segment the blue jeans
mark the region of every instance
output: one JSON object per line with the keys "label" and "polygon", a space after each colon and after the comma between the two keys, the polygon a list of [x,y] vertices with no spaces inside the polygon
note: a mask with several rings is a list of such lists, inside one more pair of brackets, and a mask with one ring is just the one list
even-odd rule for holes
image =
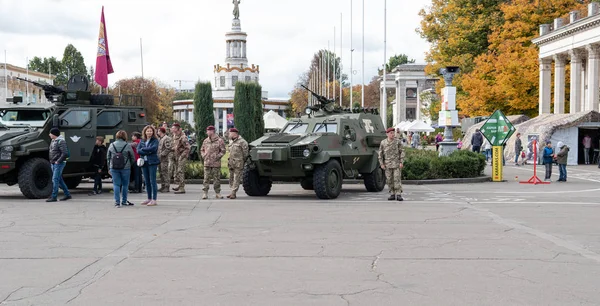
{"label": "blue jeans", "polygon": [[51,198],[57,199],[59,187],[64,191],[64,195],[68,197],[70,193],[62,177],[62,175],[66,162],[61,163],[57,164],[52,164],[51,167],[53,175],[52,177],[53,187]]}
{"label": "blue jeans", "polygon": [[158,165],[145,165],[142,167],[145,184],[146,191],[148,196],[148,199],[155,200],[157,199],[157,181],[156,177]]}
{"label": "blue jeans", "polygon": [[[112,176],[114,195],[115,203],[127,203],[128,190],[129,184],[130,179],[131,169],[109,169]],[[121,196],[122,193],[122,198]]]}
{"label": "blue jeans", "polygon": [[560,164],[558,165],[559,171],[559,181],[566,181],[567,179],[567,175],[566,164]]}

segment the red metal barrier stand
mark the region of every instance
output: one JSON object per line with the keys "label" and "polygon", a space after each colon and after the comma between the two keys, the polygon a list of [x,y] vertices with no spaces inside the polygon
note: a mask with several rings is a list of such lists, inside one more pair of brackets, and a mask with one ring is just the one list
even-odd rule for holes
{"label": "red metal barrier stand", "polygon": [[521,184],[532,184],[536,185],[539,184],[550,184],[550,182],[546,182],[541,180],[537,175],[537,140],[533,140],[534,158],[534,173],[532,177],[527,181],[520,181]]}

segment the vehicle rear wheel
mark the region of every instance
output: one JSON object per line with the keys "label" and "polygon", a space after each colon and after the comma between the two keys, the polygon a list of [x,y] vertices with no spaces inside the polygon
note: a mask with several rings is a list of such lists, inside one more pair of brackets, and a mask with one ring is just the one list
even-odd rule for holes
{"label": "vehicle rear wheel", "polygon": [[266,196],[270,192],[272,185],[272,181],[268,178],[259,176],[258,170],[250,168],[246,166],[243,171],[243,175],[242,182],[245,193],[250,196]]}
{"label": "vehicle rear wheel", "polygon": [[20,190],[24,196],[30,199],[40,199],[49,197],[52,192],[52,172],[50,163],[48,160],[41,158],[33,158],[28,160],[20,167],[18,175],[18,182]]}
{"label": "vehicle rear wheel", "polygon": [[372,172],[368,174],[364,174],[364,183],[367,191],[372,192],[380,192],[385,188],[386,180],[385,174],[383,170],[378,163],[376,167]]}
{"label": "vehicle rear wheel", "polygon": [[313,183],[315,192],[318,198],[323,199],[334,199],[338,197],[341,191],[343,176],[340,164],[337,160],[329,160],[326,164],[318,166],[315,171],[313,175]]}
{"label": "vehicle rear wheel", "polygon": [[314,190],[313,181],[313,179],[309,178],[305,178],[307,179],[303,179],[300,184],[301,184],[301,187],[305,190]]}
{"label": "vehicle rear wheel", "polygon": [[82,180],[82,177],[80,176],[76,176],[78,177],[74,177],[64,178],[65,183],[68,189],[74,189],[78,187]]}

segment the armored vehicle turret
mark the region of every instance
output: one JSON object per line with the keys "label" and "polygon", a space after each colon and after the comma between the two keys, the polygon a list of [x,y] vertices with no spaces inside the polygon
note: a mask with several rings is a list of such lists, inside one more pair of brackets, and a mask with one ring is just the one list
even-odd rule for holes
{"label": "armored vehicle turret", "polygon": [[307,108],[304,116],[290,120],[280,133],[268,134],[250,143],[250,156],[244,169],[243,186],[246,193],[250,196],[266,196],[270,191],[273,181],[298,181],[304,189],[314,190],[319,199],[336,199],[340,193],[344,179],[362,179],[368,192],[381,192],[385,185],[385,175],[378,162],[378,149],[381,142],[386,137],[385,128],[376,109],[344,109],[336,108],[333,101],[311,92],[317,98],[318,104]]}
{"label": "armored vehicle turret", "polygon": [[[55,86],[29,82],[42,88],[51,103],[42,103],[30,104],[22,102],[22,97],[9,98],[7,103],[0,105],[0,183],[11,185],[18,184],[21,191],[27,198],[36,199],[49,197],[52,189],[52,174],[49,160],[50,128],[58,127],[67,144],[70,155],[63,173],[65,182],[69,188],[76,188],[84,178],[91,177],[95,174],[90,160],[96,137],[103,136],[106,144],[112,143],[117,130],[125,130],[130,136],[133,131],[141,131],[146,124],[145,111],[142,105],[141,96],[121,96],[116,106],[112,95],[92,95],[88,90],[88,82],[86,76],[74,76],[70,79],[67,90]],[[103,171],[103,176],[108,176],[106,167]]]}

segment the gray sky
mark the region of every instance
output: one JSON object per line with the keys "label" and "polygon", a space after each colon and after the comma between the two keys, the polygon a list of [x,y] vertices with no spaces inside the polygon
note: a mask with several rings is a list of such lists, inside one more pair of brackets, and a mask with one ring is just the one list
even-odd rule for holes
{"label": "gray sky", "polygon": [[[213,65],[223,63],[225,56],[225,32],[231,29],[233,4],[231,0],[171,0],[167,1],[149,0],[38,0],[32,1],[0,0],[0,48],[7,49],[7,63],[25,67],[26,58],[55,56],[60,59],[65,46],[70,42],[82,53],[88,67],[95,63],[101,8],[104,4],[109,48],[115,73],[108,76],[111,85],[120,79],[141,75],[140,37],[143,41],[144,76],[156,78],[171,86],[178,87],[174,80],[213,80]],[[345,74],[350,72],[350,0],[241,0],[240,17],[242,28],[248,35],[248,63],[261,66],[261,84],[271,98],[286,98],[300,75],[308,68],[312,56],[319,48],[334,47],[334,25],[336,29],[336,47],[339,53],[340,13],[343,13],[343,62]],[[404,53],[422,63],[429,45],[414,31],[419,27],[418,11],[430,4],[430,0],[387,0],[387,56],[397,53]],[[383,24],[384,0],[365,0],[365,84],[383,63]],[[353,0],[353,36],[355,84],[361,81],[362,0]],[[182,88],[193,88],[193,82],[182,83]]]}

